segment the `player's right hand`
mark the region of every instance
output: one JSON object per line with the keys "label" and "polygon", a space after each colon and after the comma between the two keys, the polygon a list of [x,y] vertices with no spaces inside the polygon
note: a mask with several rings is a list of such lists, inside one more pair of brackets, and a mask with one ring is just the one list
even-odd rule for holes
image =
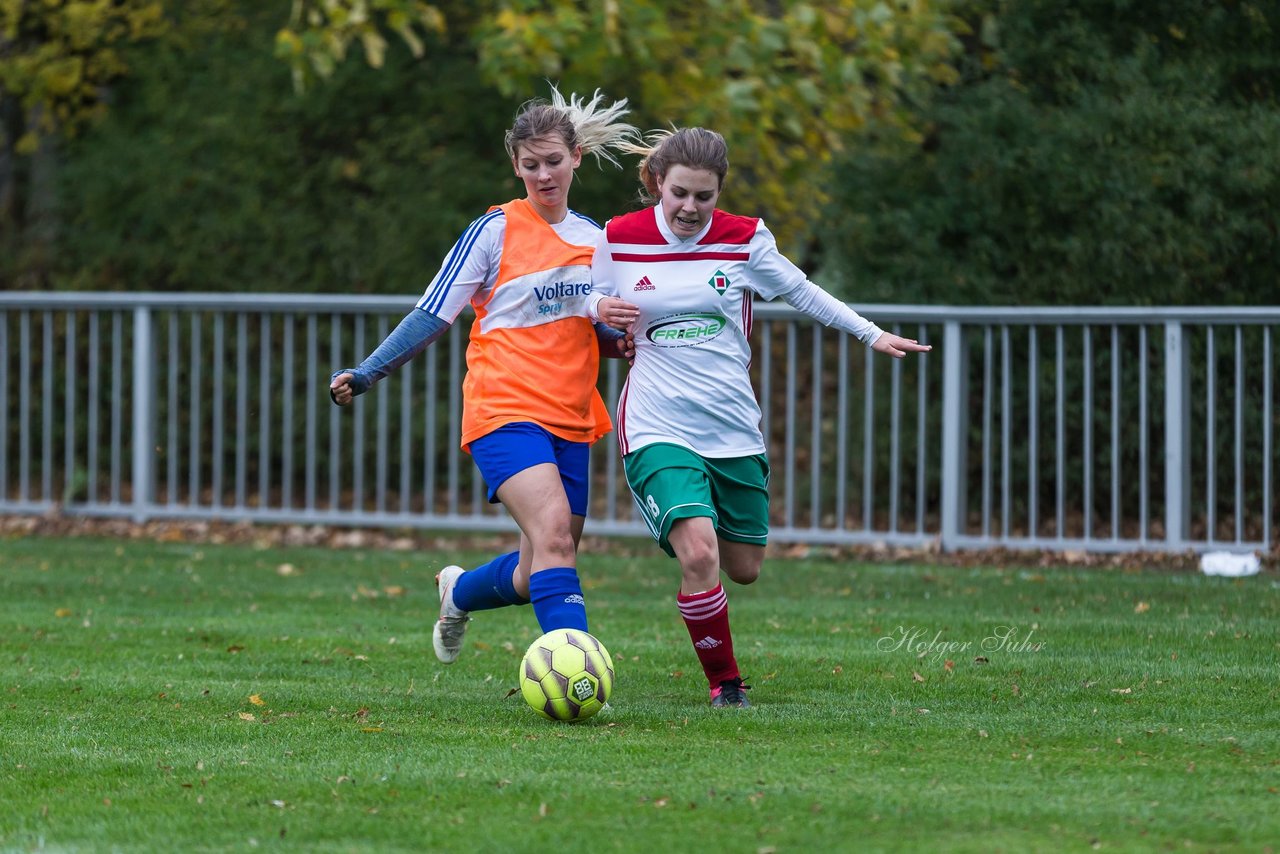
{"label": "player's right hand", "polygon": [[601,321],[618,330],[627,331],[628,327],[636,320],[639,314],[639,307],[616,297],[605,297],[597,304],[596,311]]}
{"label": "player's right hand", "polygon": [[351,381],[355,376],[349,372],[345,372],[333,377],[329,388],[329,392],[332,402],[340,406],[346,406],[351,404],[354,398],[354,391],[351,385]]}

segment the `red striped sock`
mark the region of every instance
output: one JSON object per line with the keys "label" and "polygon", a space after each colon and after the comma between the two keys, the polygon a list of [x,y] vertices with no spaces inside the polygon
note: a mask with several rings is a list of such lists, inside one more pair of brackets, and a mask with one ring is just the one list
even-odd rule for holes
{"label": "red striped sock", "polygon": [[734,654],[726,596],[722,586],[718,584],[714,589],[689,595],[678,594],[677,603],[710,686],[714,691],[721,681],[732,679],[740,675]]}

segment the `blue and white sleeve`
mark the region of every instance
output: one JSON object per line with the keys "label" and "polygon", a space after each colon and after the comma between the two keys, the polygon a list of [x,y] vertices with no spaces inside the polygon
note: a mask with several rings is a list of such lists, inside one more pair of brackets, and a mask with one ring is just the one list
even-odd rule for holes
{"label": "blue and white sleeve", "polygon": [[354,394],[359,395],[411,359],[444,334],[479,288],[493,284],[500,261],[505,229],[505,218],[501,210],[494,210],[474,221],[455,244],[416,306],[368,357],[356,367],[339,369],[332,376],[350,372],[353,376],[351,386]]}
{"label": "blue and white sleeve", "polygon": [[376,383],[419,354],[448,330],[451,325],[435,315],[415,307],[369,356],[356,367],[340,369],[332,375],[331,380],[343,373],[351,373],[353,378],[350,382],[353,394],[362,394]]}
{"label": "blue and white sleeve", "polygon": [[416,307],[452,323],[478,290],[494,283],[499,268],[505,234],[505,216],[501,210],[495,209],[474,221],[457,241],[446,257],[440,269],[419,300]]}

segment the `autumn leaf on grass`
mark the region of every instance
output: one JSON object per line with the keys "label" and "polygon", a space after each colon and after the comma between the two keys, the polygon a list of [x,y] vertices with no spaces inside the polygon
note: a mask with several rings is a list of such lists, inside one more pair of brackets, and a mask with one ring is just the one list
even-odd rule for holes
{"label": "autumn leaf on grass", "polygon": [[925,678],[917,672],[913,671],[912,676],[913,681],[920,683],[925,682]]}
{"label": "autumn leaf on grass", "polygon": [[406,589],[402,586],[396,585],[392,585],[383,587],[383,592],[389,597],[397,597],[402,596],[406,593]]}
{"label": "autumn leaf on grass", "polygon": [[257,694],[253,694],[248,697],[248,701],[252,704],[256,706],[261,706],[265,705],[265,701]]}
{"label": "autumn leaf on grass", "polygon": [[1144,601],[1139,601],[1134,608],[1134,612],[1138,614],[1144,613],[1150,609],[1150,605]]}
{"label": "autumn leaf on grass", "polygon": [[276,572],[279,576],[286,577],[301,575],[301,571],[296,568],[293,564],[288,563],[284,563],[277,566]]}
{"label": "autumn leaf on grass", "polygon": [[255,721],[256,717],[253,713],[245,712],[241,712],[237,714],[241,720],[250,721]]}
{"label": "autumn leaf on grass", "polygon": [[71,609],[63,607],[56,609],[54,613],[55,617],[60,618],[64,618],[72,616],[73,612]]}

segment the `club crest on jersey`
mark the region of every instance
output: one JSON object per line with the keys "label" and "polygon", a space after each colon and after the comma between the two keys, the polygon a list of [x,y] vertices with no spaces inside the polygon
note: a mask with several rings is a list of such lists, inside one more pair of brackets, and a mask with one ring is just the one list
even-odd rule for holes
{"label": "club crest on jersey", "polygon": [[633,287],[633,291],[651,291],[656,290],[656,286],[651,281],[648,276],[643,276]]}
{"label": "club crest on jersey", "polygon": [[718,294],[723,294],[730,284],[729,278],[722,271],[718,270],[707,283],[716,290]]}

